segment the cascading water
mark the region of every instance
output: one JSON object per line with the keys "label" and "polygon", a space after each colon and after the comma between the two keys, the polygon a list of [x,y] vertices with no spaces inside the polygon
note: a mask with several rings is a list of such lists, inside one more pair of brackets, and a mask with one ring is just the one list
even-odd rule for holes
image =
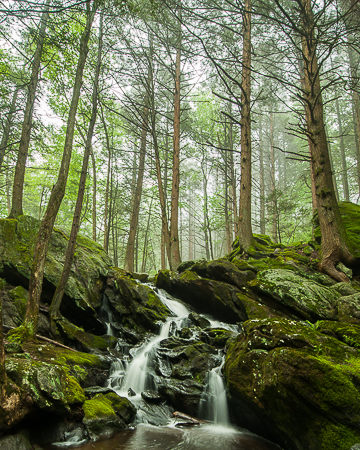
{"label": "cascading water", "polygon": [[212,369],[208,374],[207,380],[207,384],[201,397],[199,409],[199,416],[209,420],[217,424],[229,425],[229,417],[226,390],[221,372],[224,364],[225,358],[223,357],[221,365]]}
{"label": "cascading water", "polygon": [[171,327],[176,328],[181,325],[181,321],[189,315],[189,310],[182,304],[178,301],[169,297],[163,290],[158,290],[158,296],[162,302],[174,315],[169,317],[166,322],[162,324],[159,334],[148,341],[141,346],[130,363],[124,369],[124,364],[118,361],[112,366],[109,384],[116,392],[123,396],[127,396],[130,389],[137,394],[141,394],[146,388],[148,377],[148,362],[152,352],[155,350],[161,341],[169,337]]}
{"label": "cascading water", "polygon": [[113,317],[112,312],[109,305],[108,301],[104,296],[103,301],[100,309],[100,313],[103,318],[105,324],[107,328],[107,333],[105,334],[112,336],[114,335],[112,327]]}

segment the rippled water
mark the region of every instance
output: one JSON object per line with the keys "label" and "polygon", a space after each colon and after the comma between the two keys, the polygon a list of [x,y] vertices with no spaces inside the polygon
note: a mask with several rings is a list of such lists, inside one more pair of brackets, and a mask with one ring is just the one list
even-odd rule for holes
{"label": "rippled water", "polygon": [[148,449],[155,450],[198,450],[202,449],[213,450],[280,450],[280,447],[259,437],[248,432],[243,432],[232,429],[214,425],[206,425],[185,429],[181,429],[173,427],[157,427],[143,424],[139,424],[135,430],[131,431],[129,430],[119,433],[112,438],[107,440],[90,443],[77,447],[83,450],[88,450],[92,449],[101,450],[144,450]]}

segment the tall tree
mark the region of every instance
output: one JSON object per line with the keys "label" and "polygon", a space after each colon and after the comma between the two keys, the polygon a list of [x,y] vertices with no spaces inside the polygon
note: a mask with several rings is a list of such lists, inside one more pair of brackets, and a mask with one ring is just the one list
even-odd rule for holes
{"label": "tall tree", "polygon": [[321,257],[320,268],[326,273],[342,282],[348,278],[334,266],[340,261],[351,264],[354,260],[346,244],[344,231],[334,189],[328,145],[325,129],[323,104],[317,53],[316,24],[313,13],[311,0],[298,0],[301,23],[301,38],[303,63],[304,67],[303,94],[305,109],[306,129],[310,146],[312,171],[314,175],[316,203],[321,233]]}
{"label": "tall tree", "polygon": [[239,211],[239,227],[238,232],[239,242],[241,246],[245,251],[250,247],[252,240],[251,203],[251,188],[252,184],[251,175],[252,159],[251,144],[251,13],[251,0],[245,0],[244,4],[243,21],[243,49],[242,68],[241,91],[241,171],[240,188]]}
{"label": "tall tree", "polygon": [[29,284],[29,296],[27,304],[24,326],[24,337],[33,338],[37,331],[39,314],[39,307],[42,288],[46,255],[49,241],[52,233],[55,220],[64,195],[68,176],[73,144],[76,115],[80,96],[83,74],[88,52],[88,44],[90,37],[92,25],[97,7],[97,2],[96,0],[91,4],[89,0],[86,4],[86,24],[80,39],[80,47],[74,84],[68,118],[66,132],[63,154],[57,180],[52,189],[47,207],[36,239],[33,262]]}
{"label": "tall tree", "polygon": [[81,173],[79,183],[78,193],[75,207],[72,225],[69,239],[65,255],[65,259],[62,273],[51,302],[50,309],[50,315],[52,320],[60,318],[60,308],[65,289],[70,273],[75,251],[76,241],[81,222],[81,214],[85,190],[89,159],[92,147],[92,142],[97,115],[98,105],[98,99],[99,81],[101,66],[103,39],[103,14],[101,14],[100,19],[99,36],[98,41],[97,60],[93,84],[92,101],[92,109],[85,144]]}
{"label": "tall tree", "polygon": [[28,86],[28,90],[20,141],[17,160],[15,170],[12,195],[12,203],[10,217],[16,217],[23,214],[23,192],[26,162],[28,155],[33,118],[34,103],[35,103],[37,89],[42,55],[45,38],[45,34],[49,18],[49,8],[50,0],[48,0],[44,6],[44,11],[41,17],[38,33],[36,49],[33,57],[30,80]]}

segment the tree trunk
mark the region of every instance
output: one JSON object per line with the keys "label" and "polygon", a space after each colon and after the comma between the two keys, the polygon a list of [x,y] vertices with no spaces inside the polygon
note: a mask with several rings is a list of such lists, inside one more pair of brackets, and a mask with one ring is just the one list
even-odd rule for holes
{"label": "tree trunk", "polygon": [[81,37],[80,44],[80,50],[72,96],[67,125],[63,155],[57,181],[52,190],[48,204],[37,237],[34,252],[34,256],[29,284],[29,300],[28,298],[25,320],[25,330],[27,337],[32,338],[36,333],[38,324],[39,310],[39,306],[42,289],[45,261],[48,245],[52,232],[55,220],[65,192],[69,169],[72,151],[76,114],[80,95],[83,73],[88,52],[88,44],[91,32],[91,28],[96,10],[96,3],[94,3],[90,12],[90,5],[87,3],[87,10],[86,25]]}
{"label": "tree trunk", "polygon": [[32,63],[31,77],[28,87],[28,91],[26,104],[17,160],[15,170],[12,195],[12,205],[9,217],[16,217],[23,214],[23,190],[27,157],[29,148],[32,125],[32,119],[40,69],[41,59],[45,37],[45,33],[49,17],[49,13],[48,9],[49,1],[44,5],[45,11],[42,13],[36,48]]}
{"label": "tree trunk", "polygon": [[21,88],[16,87],[13,94],[11,104],[8,112],[4,129],[3,134],[0,145],[0,172],[1,170],[4,159],[6,150],[9,144],[9,141],[11,130],[13,123],[13,117],[16,110],[16,105],[18,94]]}
{"label": "tree trunk", "polygon": [[99,39],[97,61],[92,94],[92,111],[87,133],[81,172],[77,197],[70,235],[65,255],[65,259],[62,273],[54,294],[50,307],[50,316],[53,321],[60,317],[60,308],[66,285],[69,277],[74,256],[77,235],[80,228],[82,207],[85,190],[88,167],[92,144],[92,140],[97,116],[98,94],[99,80],[101,65],[102,44],[103,36],[103,14],[100,18]]}
{"label": "tree trunk", "polygon": [[349,187],[347,173],[347,164],[346,160],[345,147],[343,133],[342,120],[339,105],[338,99],[337,97],[335,103],[336,107],[337,119],[338,120],[339,136],[340,151],[341,161],[342,172],[341,176],[344,198],[348,202],[350,198],[349,191]]}
{"label": "tree trunk", "polygon": [[278,241],[278,214],[277,204],[276,181],[275,166],[274,131],[274,121],[273,112],[270,112],[270,185],[272,201],[272,238],[275,243],[279,242]]}
{"label": "tree trunk", "polygon": [[109,199],[110,187],[111,169],[112,171],[111,164],[111,159],[112,155],[109,137],[108,130],[105,118],[101,107],[101,113],[102,123],[104,128],[106,144],[108,156],[107,169],[106,187],[105,191],[104,210],[104,238],[103,245],[104,249],[108,254],[109,242]]}
{"label": "tree trunk", "polygon": [[345,240],[344,231],[336,198],[332,177],[328,145],[325,129],[322,97],[316,51],[315,24],[310,0],[302,0],[303,7],[301,20],[303,28],[302,43],[302,53],[304,68],[304,92],[305,114],[307,133],[310,144],[312,170],[315,178],[315,190],[318,215],[322,238],[321,243],[321,256],[320,269],[331,276],[340,281],[344,281],[348,278],[334,267],[340,261],[351,264],[354,260],[347,247]]}
{"label": "tree trunk", "polygon": [[137,231],[139,217],[140,207],[143,186],[146,152],[146,144],[148,125],[149,108],[148,105],[148,93],[145,94],[145,104],[143,113],[140,146],[140,153],[137,178],[136,187],[132,200],[132,201],[129,236],[126,249],[125,262],[125,270],[132,272],[134,271],[134,261],[135,239]]}
{"label": "tree trunk", "polygon": [[171,203],[170,230],[170,256],[172,268],[176,268],[181,262],[179,242],[179,234],[178,230],[179,224],[178,216],[179,212],[179,193],[180,171],[180,84],[181,62],[181,31],[179,31],[178,44],[176,54],[175,77],[174,109],[174,123],[173,146],[173,157],[172,180]]}
{"label": "tree trunk", "polygon": [[264,170],[264,157],[263,140],[262,119],[260,115],[259,128],[259,178],[260,178],[259,182],[260,206],[260,234],[266,234],[265,223],[265,193]]}
{"label": "tree trunk", "polygon": [[251,150],[251,105],[250,101],[251,91],[251,0],[245,0],[244,4],[245,10],[243,14],[243,49],[242,68],[241,91],[241,161],[240,196],[239,205],[239,228],[238,232],[239,240],[242,249],[246,251],[250,247],[252,239],[251,208],[251,187],[252,183],[251,176],[251,159],[252,155]]}
{"label": "tree trunk", "polygon": [[233,239],[232,233],[231,220],[229,208],[230,201],[229,196],[229,173],[228,175],[229,170],[229,166],[228,162],[229,156],[229,152],[225,151],[224,154],[224,211],[225,231],[226,249],[227,253],[231,253],[231,247]]}
{"label": "tree trunk", "polygon": [[94,152],[92,148],[91,149],[92,170],[93,176],[93,180],[92,201],[92,238],[96,243],[97,237],[97,203],[96,199],[97,187],[96,163]]}

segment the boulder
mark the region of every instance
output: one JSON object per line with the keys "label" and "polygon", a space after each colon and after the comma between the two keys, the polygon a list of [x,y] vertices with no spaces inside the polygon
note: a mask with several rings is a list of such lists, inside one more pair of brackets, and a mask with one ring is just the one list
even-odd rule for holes
{"label": "boulder", "polygon": [[115,269],[110,273],[104,293],[106,299],[112,307],[114,320],[122,327],[129,329],[133,333],[142,335],[146,332],[150,331],[157,332],[159,329],[159,323],[164,320],[171,314],[167,307],[162,303],[154,291],[150,287],[139,282],[133,278],[126,272],[120,269]]}
{"label": "boulder", "polygon": [[249,283],[252,288],[256,290],[259,296],[267,296],[272,298],[279,304],[279,308],[285,308],[300,318],[311,320],[326,319],[332,319],[336,317],[336,304],[339,297],[339,293],[332,289],[297,272],[285,269],[268,269],[258,273],[257,278]]}
{"label": "boulder", "polygon": [[132,403],[127,399],[119,396],[113,392],[106,394],[98,394],[89,400],[86,400],[83,405],[84,415],[83,422],[87,430],[91,440],[96,440],[109,437],[117,431],[125,428],[127,424],[132,421],[136,414],[136,409]]}
{"label": "boulder", "polygon": [[308,449],[347,450],[354,444],[360,441],[360,376],[359,371],[360,357],[358,351],[333,337],[320,333],[312,324],[284,319],[264,319],[247,321],[243,324],[244,330],[229,346],[226,357],[225,374],[233,411],[233,418],[245,426],[280,443],[287,449]]}
{"label": "boulder", "polygon": [[[111,261],[100,245],[83,236],[79,235],[77,239],[77,244],[72,268],[68,282],[66,286],[62,307],[63,314],[77,324],[97,333],[105,332],[103,325],[96,317],[95,308],[99,307],[101,302],[100,294],[103,287],[103,279],[107,274]],[[10,284],[16,286],[20,285],[27,288],[30,275],[35,241],[40,222],[29,216],[21,216],[16,219],[0,219],[0,276]],[[50,239],[45,265],[42,301],[50,302],[55,289],[61,276],[68,239],[68,235],[59,229],[55,228]]]}
{"label": "boulder", "polygon": [[226,283],[205,278],[203,278],[196,273],[188,270],[183,271],[180,275],[166,270],[162,270],[158,274],[156,282],[157,287],[164,289],[183,300],[195,308],[198,312],[210,314],[216,319],[233,323],[243,320],[248,320],[244,306],[237,298],[238,289]]}

